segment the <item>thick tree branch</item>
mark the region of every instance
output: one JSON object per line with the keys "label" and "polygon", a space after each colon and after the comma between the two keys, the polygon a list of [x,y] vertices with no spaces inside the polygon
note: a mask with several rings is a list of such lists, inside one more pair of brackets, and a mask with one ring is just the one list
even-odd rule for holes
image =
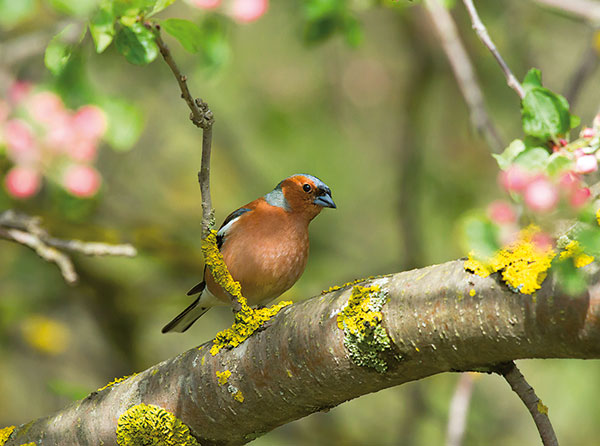
{"label": "thick tree branch", "polygon": [[0,238],[19,243],[29,247],[45,260],[54,263],[58,266],[65,281],[72,284],[77,281],[78,277],[71,260],[62,250],[77,252],[90,256],[121,256],[132,257],[137,254],[136,248],[129,244],[114,245],[96,242],[85,242],[78,240],[66,240],[52,237],[42,228],[40,219],[17,213],[11,210],[0,212]]}
{"label": "thick tree branch", "polygon": [[558,446],[558,442],[553,428],[548,416],[548,408],[542,404],[541,400],[536,395],[534,389],[530,386],[513,361],[498,365],[495,372],[503,376],[528,409],[533,418],[541,438],[544,446]]}
{"label": "thick tree branch", "polygon": [[472,0],[462,0],[470,16],[472,23],[472,27],[482,42],[490,51],[500,66],[506,78],[508,86],[515,90],[521,99],[523,99],[525,94],[522,86],[510,69],[500,54],[490,37],[477,12]]}
{"label": "thick tree branch", "polygon": [[575,16],[592,23],[593,24],[600,24],[600,2],[589,0],[533,0],[537,3]]}
{"label": "thick tree branch", "polygon": [[[577,298],[565,296],[548,278],[535,297],[512,293],[495,275],[484,278],[465,272],[463,260],[368,280],[366,285],[377,284],[390,300],[382,307],[382,324],[390,339],[390,349],[380,356],[387,364],[387,371],[381,373],[353,362],[344,344],[344,331],[338,327],[337,316],[349,301],[351,286],[284,308],[266,330],[256,333],[238,347],[210,355],[210,342],[159,364],[115,386],[93,394],[54,415],[17,428],[6,445],[11,446],[42,439],[44,445],[116,444],[115,429],[119,416],[130,407],[142,402],[159,406],[174,414],[186,424],[201,444],[242,444],[283,424],[371,392],[447,371],[492,370],[494,365],[522,358],[600,358],[600,286],[596,276],[587,293]],[[231,371],[226,384],[219,385],[217,372]],[[243,403],[234,398],[235,391],[244,395]]]}
{"label": "thick tree branch", "polygon": [[460,39],[455,23],[448,9],[442,6],[438,0],[425,0],[425,6],[436,29],[457,81],[469,109],[472,124],[485,139],[494,152],[501,152],[505,146],[490,118],[485,106],[482,92],[469,57]]}

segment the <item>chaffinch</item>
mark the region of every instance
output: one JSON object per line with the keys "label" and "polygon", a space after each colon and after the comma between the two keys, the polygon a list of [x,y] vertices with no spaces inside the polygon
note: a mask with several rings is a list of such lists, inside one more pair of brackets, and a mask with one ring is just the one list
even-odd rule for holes
{"label": "chaffinch", "polygon": [[[249,305],[255,305],[272,300],[288,290],[301,276],[306,266],[309,249],[308,226],[311,220],[317,216],[324,207],[336,208],[329,187],[316,177],[306,174],[296,174],[283,180],[269,193],[232,212],[224,221],[217,234],[217,244],[233,279],[240,283],[243,296],[247,299]],[[214,280],[210,272],[204,267],[204,280],[189,291],[188,295],[200,294],[196,300],[162,329],[162,333],[173,332],[184,332],[200,317],[213,306],[230,304],[230,298]]]}

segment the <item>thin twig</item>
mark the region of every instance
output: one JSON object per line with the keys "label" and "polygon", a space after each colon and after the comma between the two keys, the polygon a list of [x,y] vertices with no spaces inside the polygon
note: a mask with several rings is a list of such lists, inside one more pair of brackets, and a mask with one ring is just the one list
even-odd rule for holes
{"label": "thin twig", "polygon": [[461,374],[450,404],[447,432],[446,446],[458,446],[462,445],[466,426],[467,416],[472,394],[474,380],[476,375],[471,372],[467,372]]}
{"label": "thin twig", "polygon": [[498,374],[502,375],[509,384],[514,392],[516,393],[528,409],[532,416],[541,438],[544,446],[558,446],[558,442],[553,428],[548,415],[548,409],[541,401],[535,393],[534,389],[529,385],[513,361],[500,364],[493,370]]}
{"label": "thin twig", "polygon": [[85,242],[78,240],[65,240],[50,236],[41,226],[41,219],[23,214],[19,214],[11,210],[0,213],[0,238],[19,243],[29,247],[45,260],[57,264],[66,282],[72,284],[76,282],[78,278],[70,258],[60,250],[66,250],[80,253],[91,256],[100,256],[105,255],[134,257],[137,253],[136,249],[130,244],[113,245],[96,242]]}
{"label": "thin twig", "polygon": [[470,16],[473,28],[482,42],[490,51],[500,66],[506,78],[508,86],[516,91],[520,98],[523,99],[525,95],[524,89],[501,56],[482,22],[474,5],[472,0],[462,0]]}
{"label": "thin twig", "polygon": [[578,17],[594,24],[600,23],[600,5],[597,1],[585,0],[534,0],[536,3],[556,9]]}
{"label": "thin twig", "polygon": [[490,118],[485,106],[483,95],[471,62],[467,53],[461,41],[454,21],[447,8],[443,7],[438,0],[425,0],[427,10],[440,38],[444,50],[448,58],[461,91],[469,109],[472,125],[476,128],[480,135],[484,137],[494,152],[500,152],[505,146]]}

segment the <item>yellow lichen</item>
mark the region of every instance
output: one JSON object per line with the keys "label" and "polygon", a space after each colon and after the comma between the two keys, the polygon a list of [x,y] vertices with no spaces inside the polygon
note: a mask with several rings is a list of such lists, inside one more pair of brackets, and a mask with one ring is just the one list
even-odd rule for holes
{"label": "yellow lichen", "polygon": [[600,225],[600,207],[596,212],[596,219],[598,224]]}
{"label": "yellow lichen", "polygon": [[539,400],[537,404],[537,411],[542,414],[548,415],[548,407],[543,404],[541,400]]}
{"label": "yellow lichen", "polygon": [[[122,378],[117,378],[97,390],[97,392],[99,392],[103,390],[113,386],[129,378],[137,375],[137,373],[134,373],[129,375],[121,377]],[[155,372],[152,373],[155,374]]]}
{"label": "yellow lichen", "polygon": [[226,370],[222,372],[216,371],[216,374],[219,386],[221,386],[227,383],[230,376],[231,376],[231,372],[228,370]]}
{"label": "yellow lichen", "polygon": [[117,437],[117,443],[121,446],[156,445],[167,446],[199,446],[198,442],[191,434],[189,428],[171,413],[155,405],[147,405],[143,403],[130,408],[119,417],[116,431]]}
{"label": "yellow lichen", "polygon": [[344,344],[349,351],[351,359],[357,364],[374,368],[380,372],[385,372],[388,364],[380,357],[379,353],[391,348],[390,340],[381,323],[383,317],[380,310],[387,301],[387,295],[380,290],[378,284],[367,287],[355,285],[347,304],[337,316],[337,324],[339,328],[344,330]]}
{"label": "yellow lichen", "polygon": [[244,397],[241,391],[242,390],[237,390],[233,395],[235,400],[241,403],[243,403],[244,399]]}
{"label": "yellow lichen", "polygon": [[519,233],[518,240],[495,253],[486,263],[473,259],[471,254],[463,267],[482,277],[486,277],[492,272],[501,272],[503,280],[514,291],[526,294],[531,294],[541,287],[542,283],[546,277],[552,261],[556,254],[551,246],[543,247],[538,246],[533,239],[540,233],[540,228],[534,225],[530,225]]}
{"label": "yellow lichen", "polygon": [[472,298],[473,297],[476,295],[476,291],[475,289],[471,289],[469,292],[469,294]]}
{"label": "yellow lichen", "polygon": [[374,279],[374,276],[370,276],[366,278],[364,278],[356,279],[352,281],[344,283],[345,284],[332,286],[327,289],[322,291],[321,294],[326,294],[330,292],[337,291],[344,288],[355,285],[356,284],[364,282],[371,279]]}
{"label": "yellow lichen", "polygon": [[242,308],[235,315],[233,325],[229,328],[217,333],[210,351],[211,355],[215,355],[223,348],[234,348],[244,341],[273,317],[284,307],[293,304],[289,301],[283,301],[268,308],[253,309],[247,305],[246,299],[242,296],[240,283],[233,280],[226,266],[216,243],[216,231],[212,230],[208,236],[202,242],[202,249],[206,264],[217,284],[224,288],[226,292],[235,298]]}
{"label": "yellow lichen", "polygon": [[586,254],[584,252],[578,241],[573,240],[568,243],[560,254],[560,259],[563,260],[570,258],[573,258],[573,263],[575,267],[580,268],[586,266],[594,261],[594,257]]}
{"label": "yellow lichen", "polygon": [[3,446],[10,437],[15,428],[14,424],[13,426],[9,426],[2,429],[0,429],[0,446]]}
{"label": "yellow lichen", "polygon": [[19,445],[22,446],[36,446],[35,442],[30,442],[28,443]]}

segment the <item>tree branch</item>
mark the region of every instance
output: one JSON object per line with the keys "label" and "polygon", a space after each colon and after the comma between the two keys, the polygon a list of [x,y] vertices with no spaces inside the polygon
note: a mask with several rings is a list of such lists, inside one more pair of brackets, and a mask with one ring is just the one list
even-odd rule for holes
{"label": "tree branch", "polygon": [[525,94],[522,86],[510,69],[500,54],[490,37],[477,12],[472,0],[462,0],[470,16],[472,23],[472,27],[482,42],[490,51],[500,66],[506,78],[508,86],[516,91],[520,98],[523,99]]}
{"label": "tree branch", "polygon": [[541,400],[536,395],[534,389],[530,386],[516,366],[514,360],[500,365],[496,368],[495,372],[503,376],[509,384],[514,392],[517,394],[530,412],[538,430],[544,446],[558,446],[558,442],[553,428],[548,416],[548,408],[542,404]]}
{"label": "tree branch", "polygon": [[[494,275],[484,278],[465,272],[463,260],[368,280],[363,286],[377,285],[390,300],[382,306],[382,326],[390,339],[389,348],[378,355],[388,367],[380,373],[370,367],[357,365],[346,347],[345,333],[338,327],[338,315],[348,303],[353,290],[351,286],[284,308],[265,331],[258,332],[234,349],[220,351],[215,357],[210,354],[210,342],[159,364],[133,377],[75,403],[56,414],[17,428],[5,446],[12,446],[43,439],[43,445],[116,444],[115,431],[119,417],[132,406],[142,403],[156,405],[173,414],[186,424],[201,444],[242,444],[288,422],[337,405],[361,395],[447,371],[492,370],[494,365],[522,358],[600,358],[600,284],[596,276],[585,295],[575,298],[565,296],[548,278],[535,297],[513,293]],[[231,372],[222,382],[225,371]]]}
{"label": "tree branch", "polygon": [[450,404],[448,421],[446,446],[461,446],[463,442],[469,407],[473,390],[474,378],[474,374],[470,373],[462,373],[460,377]]}
{"label": "tree branch", "polygon": [[534,0],[536,3],[571,14],[594,24],[600,23],[600,5],[597,1],[587,0]]}
{"label": "tree branch", "polygon": [[438,0],[426,0],[425,5],[431,19],[438,33],[444,50],[448,58],[458,84],[467,104],[469,109],[471,122],[480,135],[484,137],[494,152],[500,153],[505,146],[490,118],[485,106],[482,92],[469,57],[461,41],[453,19],[447,8],[443,7]]}
{"label": "tree branch", "polygon": [[78,277],[71,260],[62,250],[77,252],[90,256],[121,256],[132,257],[137,254],[136,248],[129,244],[113,245],[96,242],[85,242],[78,240],[66,240],[52,237],[42,228],[40,219],[17,213],[11,210],[0,212],[0,238],[19,243],[29,247],[45,260],[57,264],[66,282],[72,284],[77,281]]}

